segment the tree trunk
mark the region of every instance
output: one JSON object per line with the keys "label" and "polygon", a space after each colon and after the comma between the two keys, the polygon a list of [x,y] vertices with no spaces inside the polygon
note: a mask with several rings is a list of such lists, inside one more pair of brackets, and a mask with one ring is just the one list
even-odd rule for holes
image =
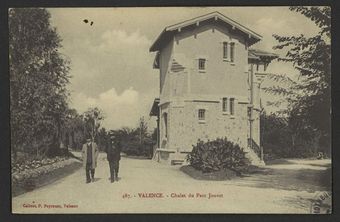
{"label": "tree trunk", "polygon": [[292,135],[291,138],[292,142],[292,146],[291,151],[290,153],[295,152],[295,135]]}
{"label": "tree trunk", "polygon": [[74,138],[74,131],[72,131],[71,134],[71,143],[70,147],[74,148],[75,143]]}

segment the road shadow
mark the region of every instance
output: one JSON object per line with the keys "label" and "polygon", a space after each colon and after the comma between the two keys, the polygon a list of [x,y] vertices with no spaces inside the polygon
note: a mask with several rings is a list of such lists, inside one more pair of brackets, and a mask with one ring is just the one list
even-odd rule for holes
{"label": "road shadow", "polygon": [[143,160],[151,160],[152,158],[153,157],[145,156],[137,156],[125,155],[120,156],[128,159]]}
{"label": "road shadow", "polygon": [[331,163],[325,164],[321,164],[311,163],[313,164],[308,164],[308,165],[312,166],[321,167],[319,166],[324,167],[331,168]]}
{"label": "road shadow", "polygon": [[97,182],[102,179],[100,178],[94,178],[94,182]]}
{"label": "road shadow", "polygon": [[[118,177],[117,181],[120,181],[121,179],[121,177]],[[106,179],[109,181],[112,179],[109,177]]]}
{"label": "road shadow", "polygon": [[275,160],[270,160],[266,161],[266,165],[270,165],[283,164],[293,164],[295,163],[286,159],[273,159]]}
{"label": "road shadow", "polygon": [[235,171],[227,169],[219,170],[221,171],[207,172],[203,172],[199,170],[196,169],[190,165],[180,166],[179,170],[191,177],[197,180],[206,180],[219,181],[230,180],[236,177],[242,176],[241,175],[241,174]]}
{"label": "road shadow", "polygon": [[286,190],[305,191],[309,192],[313,192],[323,190],[331,190],[332,179],[331,174],[331,169],[330,167],[326,169],[306,169],[302,168],[298,169],[283,169],[263,168],[251,174],[246,174],[236,182],[237,185],[244,186],[256,187],[261,188],[270,188]]}
{"label": "road shadow", "polygon": [[189,167],[181,167],[180,170],[195,179],[206,180],[222,180],[226,182],[225,185],[232,185],[262,188],[268,188],[286,190],[314,192],[319,191],[332,191],[332,186],[331,163],[320,162],[311,160],[304,161],[294,160],[278,159],[276,160],[268,161],[264,167],[254,167],[241,174],[236,177],[231,178],[219,177],[219,179],[213,178],[208,178],[205,176],[195,177],[193,173],[188,171]]}

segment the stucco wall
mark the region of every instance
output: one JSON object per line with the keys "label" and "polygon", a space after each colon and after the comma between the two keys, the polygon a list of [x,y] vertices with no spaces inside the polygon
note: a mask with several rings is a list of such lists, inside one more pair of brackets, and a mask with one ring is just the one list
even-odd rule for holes
{"label": "stucco wall", "polygon": [[[208,23],[210,24],[203,24],[193,29],[183,30],[175,35],[174,46],[174,58],[177,58],[176,54],[180,55],[186,59],[185,64],[190,71],[190,93],[209,94],[234,94],[243,96],[247,96],[248,93],[247,88],[248,54],[248,50],[243,38],[234,34],[224,26]],[[230,42],[235,42],[235,59],[233,63],[223,60],[223,41]],[[202,73],[198,71],[198,58],[207,58],[206,72]]]}
{"label": "stucco wall", "polygon": [[[163,148],[169,148],[168,143],[169,137],[170,121],[168,120],[172,119],[171,114],[170,104],[169,103],[165,103],[160,106],[160,132],[159,130],[160,135],[159,140],[160,138],[160,147]],[[165,132],[166,128],[165,121],[165,114],[167,117],[167,124],[168,134],[166,137]]]}
{"label": "stucco wall", "polygon": [[159,60],[160,66],[160,92],[161,96],[168,96],[170,93],[170,83],[168,79],[169,77],[166,75],[168,71],[170,63],[170,61],[173,51],[173,41],[171,41],[166,44],[166,45],[160,52],[160,56]]}
{"label": "stucco wall", "polygon": [[[205,140],[213,140],[219,137],[226,137],[244,147],[247,147],[248,130],[247,109],[247,104],[240,104],[236,103],[235,108],[235,115],[225,114],[222,111],[222,102],[202,102],[186,101],[183,106],[173,107],[171,108],[170,131],[169,131],[171,139],[169,141],[169,146],[171,149],[191,151],[192,145],[196,144],[198,139]],[[202,108],[206,110],[206,117],[205,122],[199,121],[198,116],[198,109]]]}
{"label": "stucco wall", "polygon": [[[160,60],[160,79],[161,89],[160,104],[161,110],[160,133],[160,142],[165,141],[164,128],[164,122],[162,116],[166,111],[168,118],[168,136],[166,140],[166,147],[160,146],[163,148],[185,151],[192,151],[192,145],[196,144],[198,139],[205,140],[212,140],[218,137],[225,137],[237,143],[243,147],[247,147],[247,138],[249,138],[249,123],[247,109],[249,102],[248,48],[243,37],[239,35],[235,35],[233,31],[217,24],[202,24],[192,29],[184,29],[177,33],[172,41],[167,44],[161,51]],[[223,60],[223,42],[235,42],[235,59],[233,63]],[[233,116],[222,111],[222,97],[235,98],[235,115]],[[207,58],[207,64],[206,72],[202,73],[198,71],[198,58]],[[170,65],[174,60],[186,69],[180,72],[170,72]],[[206,108],[206,119],[204,123],[198,120],[198,109]],[[254,124],[253,134],[257,143],[259,135],[259,122]]]}

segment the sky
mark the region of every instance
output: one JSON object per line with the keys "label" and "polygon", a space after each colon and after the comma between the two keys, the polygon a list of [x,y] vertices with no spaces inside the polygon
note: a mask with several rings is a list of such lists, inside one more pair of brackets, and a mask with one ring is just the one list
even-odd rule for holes
{"label": "sky", "polygon": [[[303,34],[307,36],[313,36],[319,31],[313,23],[301,14],[291,11],[286,7],[167,7],[165,8],[49,8],[48,10],[51,14],[51,23],[57,30],[62,40],[62,46],[61,53],[70,60],[71,64],[70,74],[72,77],[68,88],[71,94],[70,105],[81,113],[92,107],[96,106],[103,111],[105,118],[101,125],[108,129],[117,129],[123,127],[136,127],[140,117],[144,116],[150,128],[155,127],[156,123],[155,119],[148,117],[154,98],[159,96],[159,70],[152,67],[155,53],[149,53],[149,48],[165,27],[192,18],[212,12],[217,11],[232,19],[263,36],[263,40],[251,47],[273,52],[283,57],[285,52],[275,51],[271,48],[277,43],[271,34],[288,36]],[[268,72],[286,74],[293,78],[297,77],[297,72],[293,69],[292,65],[274,61],[268,67]],[[90,23],[84,23],[83,19],[88,19]],[[92,20],[94,25],[89,25]]]}

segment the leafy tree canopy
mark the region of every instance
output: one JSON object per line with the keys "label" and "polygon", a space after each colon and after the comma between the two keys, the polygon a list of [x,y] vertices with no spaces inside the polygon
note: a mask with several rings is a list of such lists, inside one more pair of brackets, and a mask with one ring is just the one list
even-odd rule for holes
{"label": "leafy tree canopy", "polygon": [[69,81],[69,61],[58,51],[61,47],[61,39],[55,28],[51,27],[50,22],[50,15],[46,9],[34,8],[17,8],[9,10],[9,49],[10,71],[10,82],[12,145],[13,150],[24,149],[29,152],[35,146],[37,154],[42,146],[46,148],[51,144],[54,148],[57,145],[61,127],[65,112],[68,108],[67,103],[67,98],[68,94],[66,87]]}
{"label": "leafy tree canopy", "polygon": [[[330,91],[331,85],[331,47],[330,43],[331,33],[331,11],[330,7],[313,7],[293,6],[290,10],[300,13],[315,23],[320,29],[319,33],[312,37],[307,37],[303,35],[295,36],[286,36],[272,35],[279,43],[272,48],[279,50],[285,49],[287,52],[285,58],[279,58],[279,61],[292,63],[294,68],[298,70],[300,76],[299,81],[294,81],[286,75],[282,74],[271,74],[269,77],[282,85],[263,88],[265,91],[274,94],[283,96],[283,100],[271,104],[276,105],[284,101],[288,103],[288,108],[284,112],[289,122],[296,124],[300,123],[300,128],[310,126],[320,133],[320,142],[325,146],[329,146],[330,134],[330,105],[331,95]],[[285,85],[289,87],[283,87]]]}

